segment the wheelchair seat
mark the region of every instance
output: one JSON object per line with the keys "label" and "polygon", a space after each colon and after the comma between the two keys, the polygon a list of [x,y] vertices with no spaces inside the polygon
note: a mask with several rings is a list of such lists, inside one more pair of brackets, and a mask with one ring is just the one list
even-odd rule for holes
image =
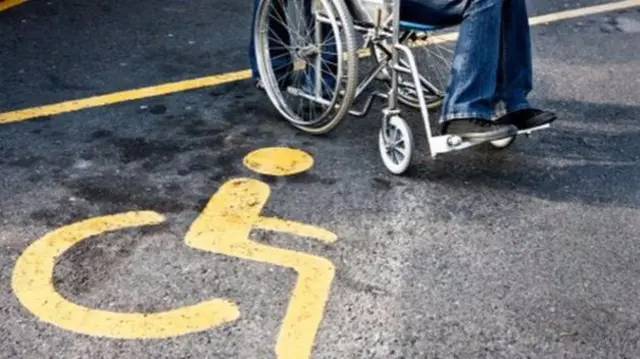
{"label": "wheelchair seat", "polygon": [[423,24],[407,21],[400,20],[400,29],[403,31],[418,31],[422,32],[435,31],[441,30],[450,26],[441,25],[443,26],[438,26]]}

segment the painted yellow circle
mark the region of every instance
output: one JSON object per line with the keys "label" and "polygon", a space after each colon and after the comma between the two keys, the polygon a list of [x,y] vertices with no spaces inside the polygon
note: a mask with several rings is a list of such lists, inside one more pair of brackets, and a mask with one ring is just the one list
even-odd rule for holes
{"label": "painted yellow circle", "polygon": [[282,176],[291,175],[303,172],[307,170],[313,166],[313,157],[307,153],[297,149],[282,147],[270,147],[256,150],[250,153],[245,157],[243,162],[245,166],[254,171],[261,174],[276,176]]}

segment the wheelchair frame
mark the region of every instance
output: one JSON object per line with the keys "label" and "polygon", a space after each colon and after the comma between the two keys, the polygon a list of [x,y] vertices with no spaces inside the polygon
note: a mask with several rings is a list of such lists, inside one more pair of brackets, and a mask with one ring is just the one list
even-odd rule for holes
{"label": "wheelchair frame", "polygon": [[[274,89],[264,84],[271,101],[292,125],[310,134],[323,134],[330,131],[347,115],[364,118],[369,112],[375,98],[387,100],[387,106],[382,111],[383,115],[378,144],[380,155],[386,168],[394,174],[402,174],[407,170],[413,158],[414,144],[412,131],[401,115],[398,93],[400,73],[409,75],[414,83],[410,85],[417,94],[419,110],[423,120],[432,160],[441,154],[464,149],[487,142],[497,149],[505,148],[512,144],[517,135],[529,135],[533,132],[550,127],[549,124],[521,131],[510,137],[489,141],[473,141],[454,135],[436,135],[432,133],[428,106],[423,92],[424,88],[436,93],[440,93],[445,89],[437,89],[432,85],[419,73],[415,58],[409,47],[402,43],[416,32],[420,33],[440,30],[446,28],[400,21],[400,0],[374,0],[383,6],[376,9],[375,20],[371,22],[371,9],[367,9],[359,0],[347,0],[347,5],[341,0],[312,0],[315,19],[314,35],[315,47],[315,94],[310,94],[300,89],[287,86],[287,93],[299,96],[326,107],[332,119],[323,123],[319,120],[309,125],[303,123],[284,112]],[[329,25],[334,29],[341,28],[345,33],[345,38],[354,37],[356,32],[364,34],[365,45],[374,57],[376,49],[387,53],[387,59],[376,59],[378,64],[370,74],[356,87],[356,81],[347,81],[345,89],[333,95],[331,101],[322,97],[321,68],[320,64],[322,43],[320,32],[322,24]],[[390,71],[391,83],[388,93],[373,92],[366,100],[362,110],[351,109],[351,105],[385,69]],[[270,75],[263,49],[261,36],[267,31],[257,15],[254,35],[260,78],[266,78]],[[338,45],[337,78],[343,80],[345,69],[342,56],[349,55]],[[358,65],[356,57],[354,63],[347,64],[347,76],[357,74]],[[262,0],[258,13],[264,10],[264,4],[274,0]],[[385,41],[390,41],[390,51],[381,44]],[[400,61],[403,54],[406,61]],[[391,6],[384,7],[384,2]],[[384,14],[390,15],[383,19]],[[404,32],[401,38],[400,31]],[[340,105],[338,99],[343,101]]]}

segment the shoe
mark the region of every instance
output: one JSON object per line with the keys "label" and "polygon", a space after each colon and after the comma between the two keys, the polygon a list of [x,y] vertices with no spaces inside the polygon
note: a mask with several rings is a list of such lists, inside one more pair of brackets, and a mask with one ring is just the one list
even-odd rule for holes
{"label": "shoe", "polygon": [[467,119],[456,119],[447,121],[443,123],[441,128],[442,134],[457,135],[464,139],[479,141],[492,141],[516,135],[518,130],[515,126],[506,124],[498,124],[492,121],[478,118],[469,118]]}
{"label": "shoe", "polygon": [[553,122],[557,117],[553,112],[536,109],[522,109],[507,114],[495,121],[498,124],[515,126],[520,130],[524,130],[544,125]]}

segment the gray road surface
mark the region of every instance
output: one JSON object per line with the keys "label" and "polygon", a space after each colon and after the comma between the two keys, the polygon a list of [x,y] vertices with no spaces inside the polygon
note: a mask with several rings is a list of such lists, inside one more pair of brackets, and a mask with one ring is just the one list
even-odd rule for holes
{"label": "gray road surface", "polygon": [[[294,271],[195,250],[184,245],[183,236],[210,196],[227,180],[240,176],[260,178],[241,165],[244,154],[261,147],[283,145],[298,147],[314,155],[315,167],[305,174],[272,182],[268,213],[324,227],[340,236],[336,244],[326,245],[293,236],[256,231],[258,242],[324,256],[335,264],[336,276],[313,350],[313,359],[346,358],[416,359],[421,358],[640,358],[640,241],[640,179],[639,34],[640,11],[632,9],[534,27],[536,77],[534,103],[557,110],[561,118],[551,130],[518,141],[503,153],[483,147],[430,160],[417,115],[410,115],[420,154],[405,177],[390,176],[381,163],[376,145],[379,115],[373,111],[366,119],[348,119],[338,132],[318,138],[300,134],[276,118],[264,94],[256,93],[249,81],[107,106],[0,126],[0,358],[273,358],[276,339],[295,278]],[[0,15],[0,110],[6,111],[109,92],[247,68],[249,1],[174,2],[157,0],[101,2],[31,1]],[[57,262],[53,283],[63,296],[88,307],[116,311],[155,312],[218,297],[228,298],[240,304],[240,320],[208,331],[164,340],[123,340],[85,336],[41,322],[21,306],[11,288],[11,274],[17,258],[28,245],[51,230],[82,219],[133,210],[154,210],[167,216],[166,224],[97,236],[70,249]],[[590,5],[598,1],[562,2],[546,0],[531,5],[533,15]]]}

